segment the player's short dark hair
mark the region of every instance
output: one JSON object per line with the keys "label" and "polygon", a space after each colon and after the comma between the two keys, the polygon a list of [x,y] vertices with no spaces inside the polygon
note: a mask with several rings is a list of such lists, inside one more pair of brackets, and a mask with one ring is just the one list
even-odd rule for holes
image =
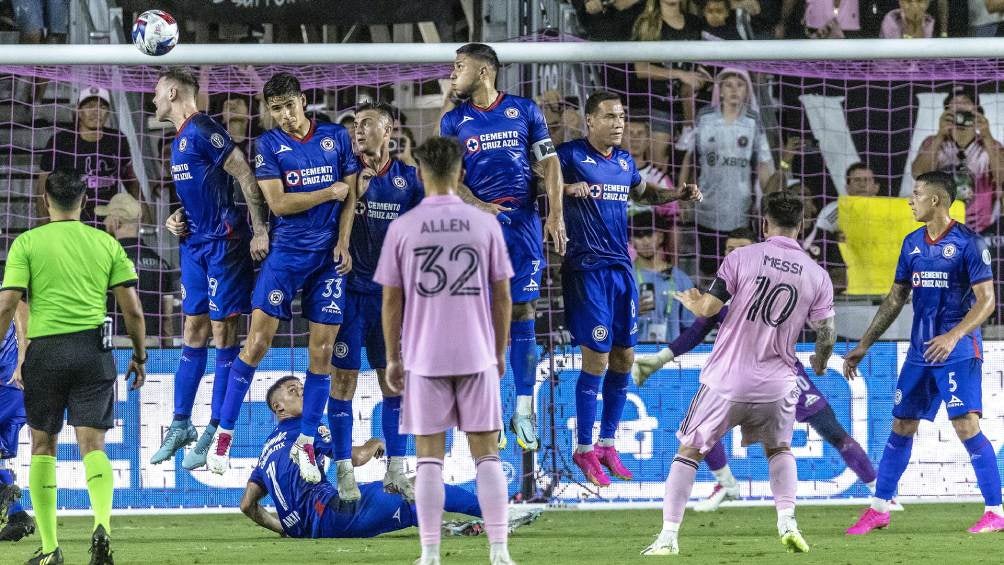
{"label": "player's short dark hair", "polygon": [[869,170],[870,172],[870,167],[866,164],[862,162],[857,162],[852,164],[847,168],[846,173],[846,177],[850,177],[851,174],[859,170]]}
{"label": "player's short dark hair", "polygon": [[287,375],[279,379],[268,388],[266,395],[266,403],[270,409],[275,413],[275,411],[272,407],[272,396],[282,385],[291,380],[299,380],[295,375]]}
{"label": "player's short dark hair", "polygon": [[386,116],[391,124],[392,125],[398,120],[399,111],[393,106],[385,102],[379,101],[367,102],[360,105],[354,110],[356,115],[365,111],[374,111],[382,114]]}
{"label": "player's short dark hair", "polygon": [[300,82],[293,74],[285,72],[281,72],[274,74],[265,84],[262,92],[265,102],[274,97],[297,96],[302,93]]}
{"label": "player's short dark hair", "polygon": [[600,90],[593,93],[587,98],[585,105],[585,111],[586,115],[593,115],[598,109],[600,104],[603,102],[612,100],[617,101],[621,100],[620,96],[612,92]]}
{"label": "player's short dark hair", "polygon": [[477,59],[488,64],[497,72],[501,66],[501,64],[495,51],[492,47],[482,43],[469,43],[462,46],[456,50],[456,55],[466,55]]}
{"label": "player's short dark hair", "polygon": [[800,196],[787,190],[780,190],[769,194],[763,199],[762,210],[763,215],[769,218],[772,223],[783,228],[797,228],[802,219],[804,205]]}
{"label": "player's short dark hair", "polygon": [[194,94],[198,94],[200,87],[198,80],[195,74],[188,69],[183,67],[170,67],[160,73],[158,79],[166,78],[191,89]]}
{"label": "player's short dark hair", "polygon": [[87,187],[79,171],[67,170],[56,170],[47,176],[45,184],[45,192],[50,203],[57,208],[64,211],[70,211],[79,205]]}
{"label": "player's short dark hair", "polygon": [[752,241],[756,241],[756,237],[752,229],[748,227],[741,227],[730,231],[727,237],[729,239],[744,239]]}
{"label": "player's short dark hair", "polygon": [[952,175],[941,171],[931,171],[917,176],[914,182],[922,182],[929,186],[935,186],[945,191],[949,198],[949,206],[956,199],[957,193],[957,187]]}
{"label": "player's short dark hair", "polygon": [[453,137],[433,137],[427,140],[414,150],[414,155],[423,173],[438,179],[446,179],[455,171],[459,169],[464,150],[457,139]]}

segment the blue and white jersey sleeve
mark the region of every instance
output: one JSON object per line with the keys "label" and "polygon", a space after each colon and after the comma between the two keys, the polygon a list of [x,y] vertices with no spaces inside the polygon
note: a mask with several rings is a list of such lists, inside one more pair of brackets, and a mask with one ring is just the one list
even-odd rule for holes
{"label": "blue and white jersey sleeve", "polygon": [[272,148],[266,135],[263,135],[255,141],[255,174],[257,179],[262,180],[281,179],[280,163],[274,152],[274,148]]}
{"label": "blue and white jersey sleeve", "polygon": [[223,126],[213,119],[207,119],[198,121],[197,128],[197,135],[193,138],[197,145],[197,151],[216,167],[220,167],[233,149],[235,145],[229,133]]}
{"label": "blue and white jersey sleeve", "polygon": [[537,161],[552,157],[556,154],[555,147],[551,139],[545,118],[537,105],[531,100],[526,100],[526,111],[528,122],[528,139],[530,143],[534,160]]}
{"label": "blue and white jersey sleeve", "polygon": [[339,180],[344,180],[344,178],[357,173],[362,169],[362,165],[353,151],[351,139],[346,128],[340,128],[334,135],[338,148],[340,160],[340,169],[341,175]]}
{"label": "blue and white jersey sleeve", "polygon": [[991,267],[992,257],[984,239],[978,236],[968,238],[970,239],[963,255],[963,260],[971,286],[994,279]]}

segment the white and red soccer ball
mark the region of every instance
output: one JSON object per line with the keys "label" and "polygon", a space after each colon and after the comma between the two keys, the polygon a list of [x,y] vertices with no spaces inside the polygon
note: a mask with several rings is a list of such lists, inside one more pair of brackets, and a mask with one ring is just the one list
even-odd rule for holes
{"label": "white and red soccer ball", "polygon": [[179,35],[178,23],[169,13],[159,10],[149,10],[144,12],[135,20],[132,30],[132,39],[135,46],[145,54],[153,56],[163,55],[172,50],[177,43]]}

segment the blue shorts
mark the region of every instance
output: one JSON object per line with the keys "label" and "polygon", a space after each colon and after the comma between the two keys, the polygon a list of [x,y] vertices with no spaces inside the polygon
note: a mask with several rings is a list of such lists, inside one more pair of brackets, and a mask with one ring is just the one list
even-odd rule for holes
{"label": "blue shorts", "polygon": [[933,421],[942,403],[946,405],[949,420],[971,413],[982,415],[982,359],[972,358],[940,366],[928,366],[905,362],[900,373],[895,392],[893,414],[894,418],[911,420],[920,419]]}
{"label": "blue shorts", "polygon": [[544,263],[543,234],[541,221],[534,208],[526,208],[505,213],[512,219],[510,225],[502,224],[502,231],[514,272],[514,276],[510,280],[512,302],[516,304],[532,302],[539,298]]}
{"label": "blue shorts", "polygon": [[251,292],[255,278],[248,239],[217,239],[191,243],[183,242],[180,246],[182,309],[185,315],[199,315],[208,314],[211,320],[223,320],[238,314],[249,313],[251,309]]}
{"label": "blue shorts", "polygon": [[329,325],[338,325],[342,323],[345,297],[343,276],[338,274],[331,250],[319,251],[299,251],[273,247],[263,263],[252,295],[252,306],[274,318],[289,321],[292,317],[292,302],[297,292],[302,291],[301,302],[303,317],[312,322]]}
{"label": "blue shorts", "polygon": [[562,281],[566,322],[575,344],[603,353],[609,352],[612,346],[624,348],[633,347],[638,341],[637,305],[638,293],[633,274],[624,268],[611,267],[588,271],[564,270]]}
{"label": "blue shorts", "polygon": [[386,353],[382,330],[382,294],[363,293],[348,291],[345,301],[344,316],[344,323],[340,326],[334,347],[331,364],[338,369],[359,371],[361,364],[361,348],[365,345],[368,361],[371,368],[382,369],[386,367]]}
{"label": "blue shorts", "polygon": [[313,529],[313,538],[368,538],[418,525],[417,513],[414,507],[399,495],[385,493],[381,482],[359,484],[361,497],[358,501],[347,503],[336,501],[326,508]]}
{"label": "blue shorts", "polygon": [[8,386],[0,386],[0,459],[11,459],[17,456],[20,429],[27,423],[22,390]]}

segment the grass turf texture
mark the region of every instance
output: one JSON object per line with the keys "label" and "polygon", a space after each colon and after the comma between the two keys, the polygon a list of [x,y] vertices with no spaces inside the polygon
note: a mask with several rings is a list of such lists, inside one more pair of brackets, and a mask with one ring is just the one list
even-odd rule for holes
{"label": "grass turf texture", "polygon": [[[518,531],[511,539],[512,558],[524,565],[655,563],[675,560],[687,563],[783,564],[788,563],[864,564],[973,563],[1001,563],[1004,552],[1004,533],[974,536],[964,532],[984,510],[980,504],[940,504],[936,505],[909,505],[905,512],[893,513],[891,527],[862,537],[848,537],[842,532],[854,522],[861,506],[804,506],[798,510],[799,525],[811,547],[811,554],[786,554],[777,537],[773,507],[730,508],[711,514],[687,512],[680,536],[681,554],[675,557],[640,557],[639,552],[652,541],[662,524],[659,510],[625,511],[547,511],[539,521]],[[112,547],[117,565],[140,563],[175,564],[376,564],[381,563],[410,564],[419,554],[417,528],[365,540],[284,540],[259,528],[239,514],[213,515],[113,517]],[[91,520],[87,518],[63,518],[59,520],[61,546],[67,563],[87,563]],[[443,563],[487,563],[487,537],[469,538],[445,537],[442,544]],[[41,543],[37,534],[16,544],[0,543],[0,564],[23,563]]]}

